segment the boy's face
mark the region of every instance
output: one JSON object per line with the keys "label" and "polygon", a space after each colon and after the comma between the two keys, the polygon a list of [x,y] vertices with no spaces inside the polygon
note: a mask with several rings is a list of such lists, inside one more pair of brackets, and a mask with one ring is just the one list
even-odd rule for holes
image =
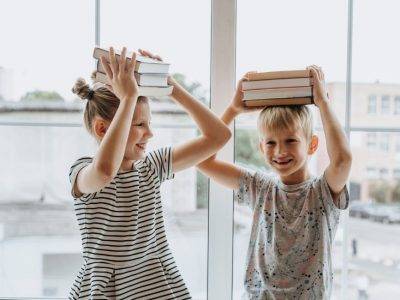
{"label": "boy's face", "polygon": [[305,134],[301,128],[298,128],[294,130],[283,129],[278,132],[273,132],[266,130],[264,130],[260,143],[260,149],[267,163],[274,171],[280,175],[281,179],[288,179],[288,182],[295,181],[303,181],[307,175],[308,177],[307,165],[308,155],[312,155],[316,150],[318,146],[318,140],[317,136],[313,135],[311,141],[307,141]]}

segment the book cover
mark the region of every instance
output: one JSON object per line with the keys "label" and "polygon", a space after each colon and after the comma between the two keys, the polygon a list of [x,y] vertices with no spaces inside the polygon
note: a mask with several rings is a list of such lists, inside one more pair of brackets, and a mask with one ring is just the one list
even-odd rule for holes
{"label": "book cover", "polygon": [[310,77],[306,77],[304,78],[300,78],[278,79],[265,80],[253,81],[243,81],[242,84],[242,90],[249,90],[260,89],[273,88],[296,87],[312,86],[311,85],[311,79]]}
{"label": "book cover", "polygon": [[264,99],[285,98],[312,97],[312,86],[307,87],[303,87],[281,88],[262,89],[258,90],[248,90],[243,92],[244,94],[243,100],[251,100]]}
{"label": "book cover", "polygon": [[310,77],[310,71],[308,70],[290,70],[286,71],[281,71],[263,72],[249,73],[247,76],[248,80],[252,81],[261,80],[278,79],[295,78],[299,78]]}

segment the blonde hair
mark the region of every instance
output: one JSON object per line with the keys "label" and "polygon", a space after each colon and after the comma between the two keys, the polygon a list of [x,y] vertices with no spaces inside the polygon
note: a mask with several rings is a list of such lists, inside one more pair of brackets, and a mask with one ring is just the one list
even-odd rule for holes
{"label": "blonde hair", "polygon": [[[80,97],[82,100],[87,101],[85,108],[84,115],[84,122],[85,126],[89,133],[93,134],[93,129],[92,127],[94,118],[97,116],[107,121],[111,122],[118,108],[120,100],[103,84],[98,82],[94,83],[92,88],[83,78],[78,78],[75,83],[72,89],[72,92]],[[145,97],[141,96],[138,98],[138,102],[146,102],[149,100]],[[94,80],[96,71],[92,73],[92,79]]]}
{"label": "blonde hair", "polygon": [[284,129],[288,130],[292,130],[300,128],[302,129],[307,140],[310,141],[313,134],[313,119],[312,114],[308,106],[304,105],[294,105],[292,106],[270,106],[263,109],[260,113],[258,119],[257,125],[260,136],[267,130],[276,133]]}

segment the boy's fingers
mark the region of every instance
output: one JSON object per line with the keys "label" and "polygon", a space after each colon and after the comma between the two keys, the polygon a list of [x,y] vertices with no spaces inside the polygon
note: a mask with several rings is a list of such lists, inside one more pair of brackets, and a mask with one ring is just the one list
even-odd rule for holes
{"label": "boy's fingers", "polygon": [[114,75],[115,74],[118,72],[118,67],[116,58],[115,53],[113,47],[110,47],[109,56],[110,66],[111,64],[111,69]]}
{"label": "boy's fingers", "polygon": [[110,80],[111,79],[113,78],[113,73],[105,57],[103,55],[100,59],[104,70],[105,70],[106,74]]}

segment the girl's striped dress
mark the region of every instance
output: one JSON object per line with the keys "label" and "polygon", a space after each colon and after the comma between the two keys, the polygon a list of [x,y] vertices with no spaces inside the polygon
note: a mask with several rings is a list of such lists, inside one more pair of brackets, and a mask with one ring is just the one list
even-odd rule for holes
{"label": "girl's striped dress", "polygon": [[[72,193],[75,199],[74,205],[82,239],[84,263],[79,272],[71,289],[69,299],[191,299],[189,292],[177,268],[173,257],[170,251],[165,232],[160,191],[160,185],[165,180],[173,178],[172,167],[172,148],[163,148],[148,154],[144,160],[135,162],[132,170],[118,173],[111,183],[99,191],[92,194],[85,194],[78,198]],[[92,158],[84,157],[77,160],[70,169],[70,180],[73,187],[79,171],[91,162]]]}

